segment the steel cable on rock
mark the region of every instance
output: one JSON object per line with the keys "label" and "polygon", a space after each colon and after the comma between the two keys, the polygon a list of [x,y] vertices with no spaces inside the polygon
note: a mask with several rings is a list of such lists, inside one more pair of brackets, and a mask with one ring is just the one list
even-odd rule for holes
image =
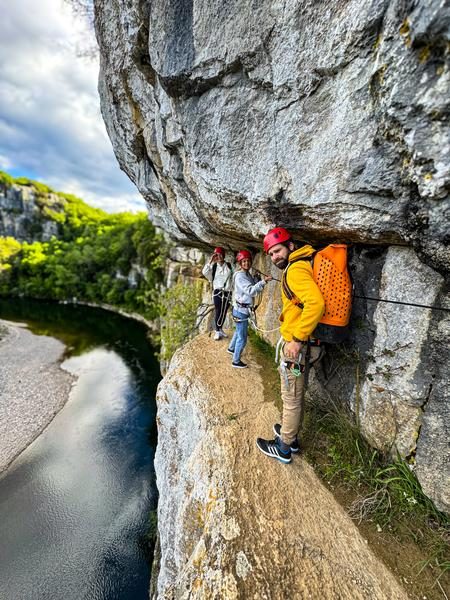
{"label": "steel cable on rock", "polygon": [[443,307],[439,307],[408,302],[390,300],[381,298],[368,297],[361,295],[354,294],[353,298],[363,299],[371,301],[389,303],[406,306],[410,306],[415,307],[424,308],[432,310],[437,310],[446,312],[450,312],[450,308]]}

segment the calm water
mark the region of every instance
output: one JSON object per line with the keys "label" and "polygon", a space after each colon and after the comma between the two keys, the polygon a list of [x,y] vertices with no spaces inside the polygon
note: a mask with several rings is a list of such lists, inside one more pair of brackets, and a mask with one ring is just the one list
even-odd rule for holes
{"label": "calm water", "polygon": [[32,331],[53,336],[63,340],[69,347],[64,367],[78,376],[78,382],[67,404],[49,426],[11,466],[0,479],[0,600],[136,600],[148,598],[150,552],[145,539],[149,514],[157,505],[153,462],[156,439],[154,392],[159,379],[159,367],[146,338],[145,328],[140,324],[100,310],[26,302],[0,301],[0,318],[28,323]]}

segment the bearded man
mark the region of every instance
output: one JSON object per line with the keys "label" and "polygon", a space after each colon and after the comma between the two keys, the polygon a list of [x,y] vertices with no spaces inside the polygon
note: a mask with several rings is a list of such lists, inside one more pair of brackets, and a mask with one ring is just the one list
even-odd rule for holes
{"label": "bearded man", "polygon": [[313,339],[312,335],[324,313],[325,303],[321,292],[313,277],[312,261],[315,251],[308,243],[297,248],[290,233],[282,227],[276,227],[268,232],[264,238],[264,249],[275,266],[284,271],[288,288],[298,301],[294,303],[286,294],[285,288],[281,286],[283,308],[280,317],[280,371],[281,383],[281,394],[283,406],[281,424],[276,423],[273,427],[275,438],[270,440],[257,437],[257,447],[266,455],[277,459],[284,463],[291,463],[291,454],[299,452],[298,432],[301,426],[304,412],[304,393],[305,379],[304,375],[305,359],[311,364],[321,357],[321,349]]}

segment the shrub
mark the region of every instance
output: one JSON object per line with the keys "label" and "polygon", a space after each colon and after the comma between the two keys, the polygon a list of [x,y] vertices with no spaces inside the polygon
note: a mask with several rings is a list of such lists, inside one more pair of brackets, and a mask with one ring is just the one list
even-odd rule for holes
{"label": "shrub", "polygon": [[162,296],[159,303],[162,320],[161,329],[161,346],[162,348],[160,358],[167,361],[172,357],[175,351],[191,338],[195,330],[197,319],[197,311],[201,301],[202,287],[202,280],[193,280],[191,285],[188,285],[184,282],[179,282],[174,286],[167,290]]}
{"label": "shrub", "polygon": [[[47,185],[24,178],[15,179],[5,173],[0,173],[0,182],[10,185],[14,182],[23,185],[33,186],[38,194],[41,211],[37,218],[28,223],[28,234],[33,236],[40,233],[44,219],[58,222],[59,239],[54,237],[48,242],[20,243],[10,237],[0,240],[0,295],[23,295],[34,298],[59,300],[76,298],[80,300],[112,304],[127,310],[138,312],[150,319],[157,317],[157,298],[163,270],[166,246],[163,237],[158,234],[145,213],[136,214],[126,213],[109,214],[99,209],[91,207],[71,194],[56,193],[57,201],[49,203],[48,193],[52,191]],[[135,264],[140,266],[136,287],[128,284],[127,275]]]}

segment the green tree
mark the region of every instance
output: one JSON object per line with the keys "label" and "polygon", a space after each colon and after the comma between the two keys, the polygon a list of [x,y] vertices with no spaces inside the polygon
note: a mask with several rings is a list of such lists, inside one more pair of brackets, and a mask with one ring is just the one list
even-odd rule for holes
{"label": "green tree", "polygon": [[[20,243],[12,238],[0,238],[0,295],[23,295],[35,298],[60,300],[76,298],[80,300],[111,304],[141,313],[148,318],[155,318],[158,313],[158,300],[166,250],[166,245],[163,238],[149,221],[146,214],[117,213],[112,215],[88,205],[75,196],[54,191],[44,184],[23,178],[15,179],[5,173],[0,173],[0,185],[9,186],[16,184],[30,186],[34,191],[42,210],[40,224],[46,219],[57,223],[60,234],[48,242]],[[128,277],[133,268],[133,281]]]}

